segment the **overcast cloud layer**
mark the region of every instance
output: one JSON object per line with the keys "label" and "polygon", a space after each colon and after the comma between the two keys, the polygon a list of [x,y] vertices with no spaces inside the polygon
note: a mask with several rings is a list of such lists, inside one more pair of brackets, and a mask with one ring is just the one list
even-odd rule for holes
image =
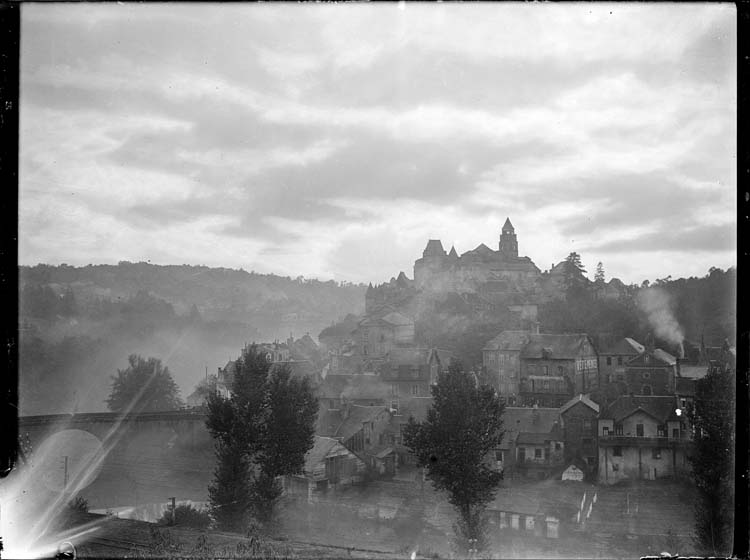
{"label": "overcast cloud layer", "polygon": [[19,256],[22,264],[90,264],[123,260],[198,264],[351,281],[383,281],[403,270],[409,275],[428,238],[438,238],[461,253],[483,243],[495,247],[506,215],[515,225],[521,251],[543,270],[576,250],[591,273],[600,260],[608,273],[630,283],[665,276],[704,275],[711,266],[727,267],[736,262],[736,15],[733,5],[645,4],[306,5],[292,4],[38,4],[22,5]]}

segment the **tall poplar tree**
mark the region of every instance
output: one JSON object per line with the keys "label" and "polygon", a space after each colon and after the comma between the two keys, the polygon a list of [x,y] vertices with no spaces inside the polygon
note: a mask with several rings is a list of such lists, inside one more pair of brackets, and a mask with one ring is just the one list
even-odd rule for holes
{"label": "tall poplar tree", "polygon": [[433,405],[429,410],[425,421],[417,422],[411,417],[404,429],[404,444],[417,456],[417,465],[426,468],[426,475],[436,489],[447,491],[449,501],[457,510],[459,519],[455,527],[458,547],[462,553],[485,549],[486,536],[483,530],[486,505],[493,500],[495,492],[502,479],[502,473],[494,469],[489,458],[503,438],[502,419],[504,404],[490,386],[477,383],[475,377],[465,374],[457,363],[447,371],[439,375],[437,384],[432,388]]}
{"label": "tall poplar tree", "polygon": [[308,378],[299,379],[292,376],[288,367],[273,367],[255,347],[251,345],[235,363],[236,368],[229,398],[214,392],[207,400],[208,410],[207,427],[215,440],[217,467],[209,491],[210,513],[221,529],[238,531],[246,528],[252,518],[265,524],[270,521],[282,490],[278,477],[303,472],[305,454],[313,445],[318,402]]}
{"label": "tall poplar tree", "polygon": [[705,377],[697,381],[694,407],[688,414],[694,428],[693,450],[690,458],[697,495],[695,506],[695,539],[701,550],[715,556],[727,555],[731,550],[733,531],[734,452],[735,380],[732,369],[723,365],[713,365]]}

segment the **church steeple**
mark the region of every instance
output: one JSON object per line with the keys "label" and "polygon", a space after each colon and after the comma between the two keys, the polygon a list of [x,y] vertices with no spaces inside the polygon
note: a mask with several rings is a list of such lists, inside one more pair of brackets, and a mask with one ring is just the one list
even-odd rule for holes
{"label": "church steeple", "polygon": [[518,247],[517,240],[513,225],[507,217],[506,220],[502,228],[499,245],[499,249],[502,254],[507,257],[518,257]]}

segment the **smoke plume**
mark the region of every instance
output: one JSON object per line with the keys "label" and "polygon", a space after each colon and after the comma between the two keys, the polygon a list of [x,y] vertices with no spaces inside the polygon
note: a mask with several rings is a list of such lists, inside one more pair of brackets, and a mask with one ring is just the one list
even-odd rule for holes
{"label": "smoke plume", "polygon": [[684,340],[684,333],[678,321],[673,315],[670,296],[667,292],[660,288],[650,288],[639,290],[637,298],[637,303],[639,307],[647,316],[649,322],[658,337],[682,348],[682,344]]}

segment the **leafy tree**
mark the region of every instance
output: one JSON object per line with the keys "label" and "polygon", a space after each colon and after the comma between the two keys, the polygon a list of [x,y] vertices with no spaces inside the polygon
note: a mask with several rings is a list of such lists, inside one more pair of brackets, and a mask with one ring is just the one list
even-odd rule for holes
{"label": "leafy tree", "polygon": [[426,474],[436,489],[447,491],[449,501],[459,513],[459,520],[455,527],[458,547],[464,554],[471,549],[482,550],[486,545],[484,533],[484,511],[502,480],[502,473],[492,469],[487,458],[501,442],[503,436],[502,421],[504,406],[492,387],[476,384],[474,380],[463,372],[460,365],[454,363],[447,371],[439,374],[438,382],[432,389],[433,403],[424,422],[417,422],[411,417],[404,429],[404,444],[417,456],[417,465],[426,468]]}
{"label": "leafy tree", "polygon": [[144,359],[140,356],[134,354],[129,356],[129,367],[123,370],[118,370],[117,376],[113,377],[112,392],[106,401],[110,410],[116,412],[131,411],[165,411],[178,409],[182,404],[179,395],[179,389],[167,368],[163,367],[160,360],[153,358]]}
{"label": "leafy tree", "polygon": [[694,480],[698,491],[695,506],[695,536],[698,546],[716,556],[726,555],[730,550],[733,533],[733,511],[731,507],[733,500],[734,476],[733,472],[734,456],[734,412],[735,378],[729,367],[712,367],[704,378],[697,381],[694,407],[688,413],[694,428],[693,454],[690,458]]}
{"label": "leafy tree", "polygon": [[602,262],[598,262],[596,267],[595,278],[595,282],[600,283],[606,282],[605,281],[605,274],[603,264]]}
{"label": "leafy tree", "polygon": [[236,362],[236,371],[231,394],[227,399],[219,394],[209,394],[207,426],[216,441],[217,465],[213,482],[209,488],[210,512],[218,526],[226,530],[240,530],[247,527],[251,517],[265,524],[272,519],[274,508],[281,494],[281,487],[277,477],[299,473],[303,470],[305,453],[313,446],[318,402],[308,378],[293,378],[288,367],[274,367],[251,345]]}

